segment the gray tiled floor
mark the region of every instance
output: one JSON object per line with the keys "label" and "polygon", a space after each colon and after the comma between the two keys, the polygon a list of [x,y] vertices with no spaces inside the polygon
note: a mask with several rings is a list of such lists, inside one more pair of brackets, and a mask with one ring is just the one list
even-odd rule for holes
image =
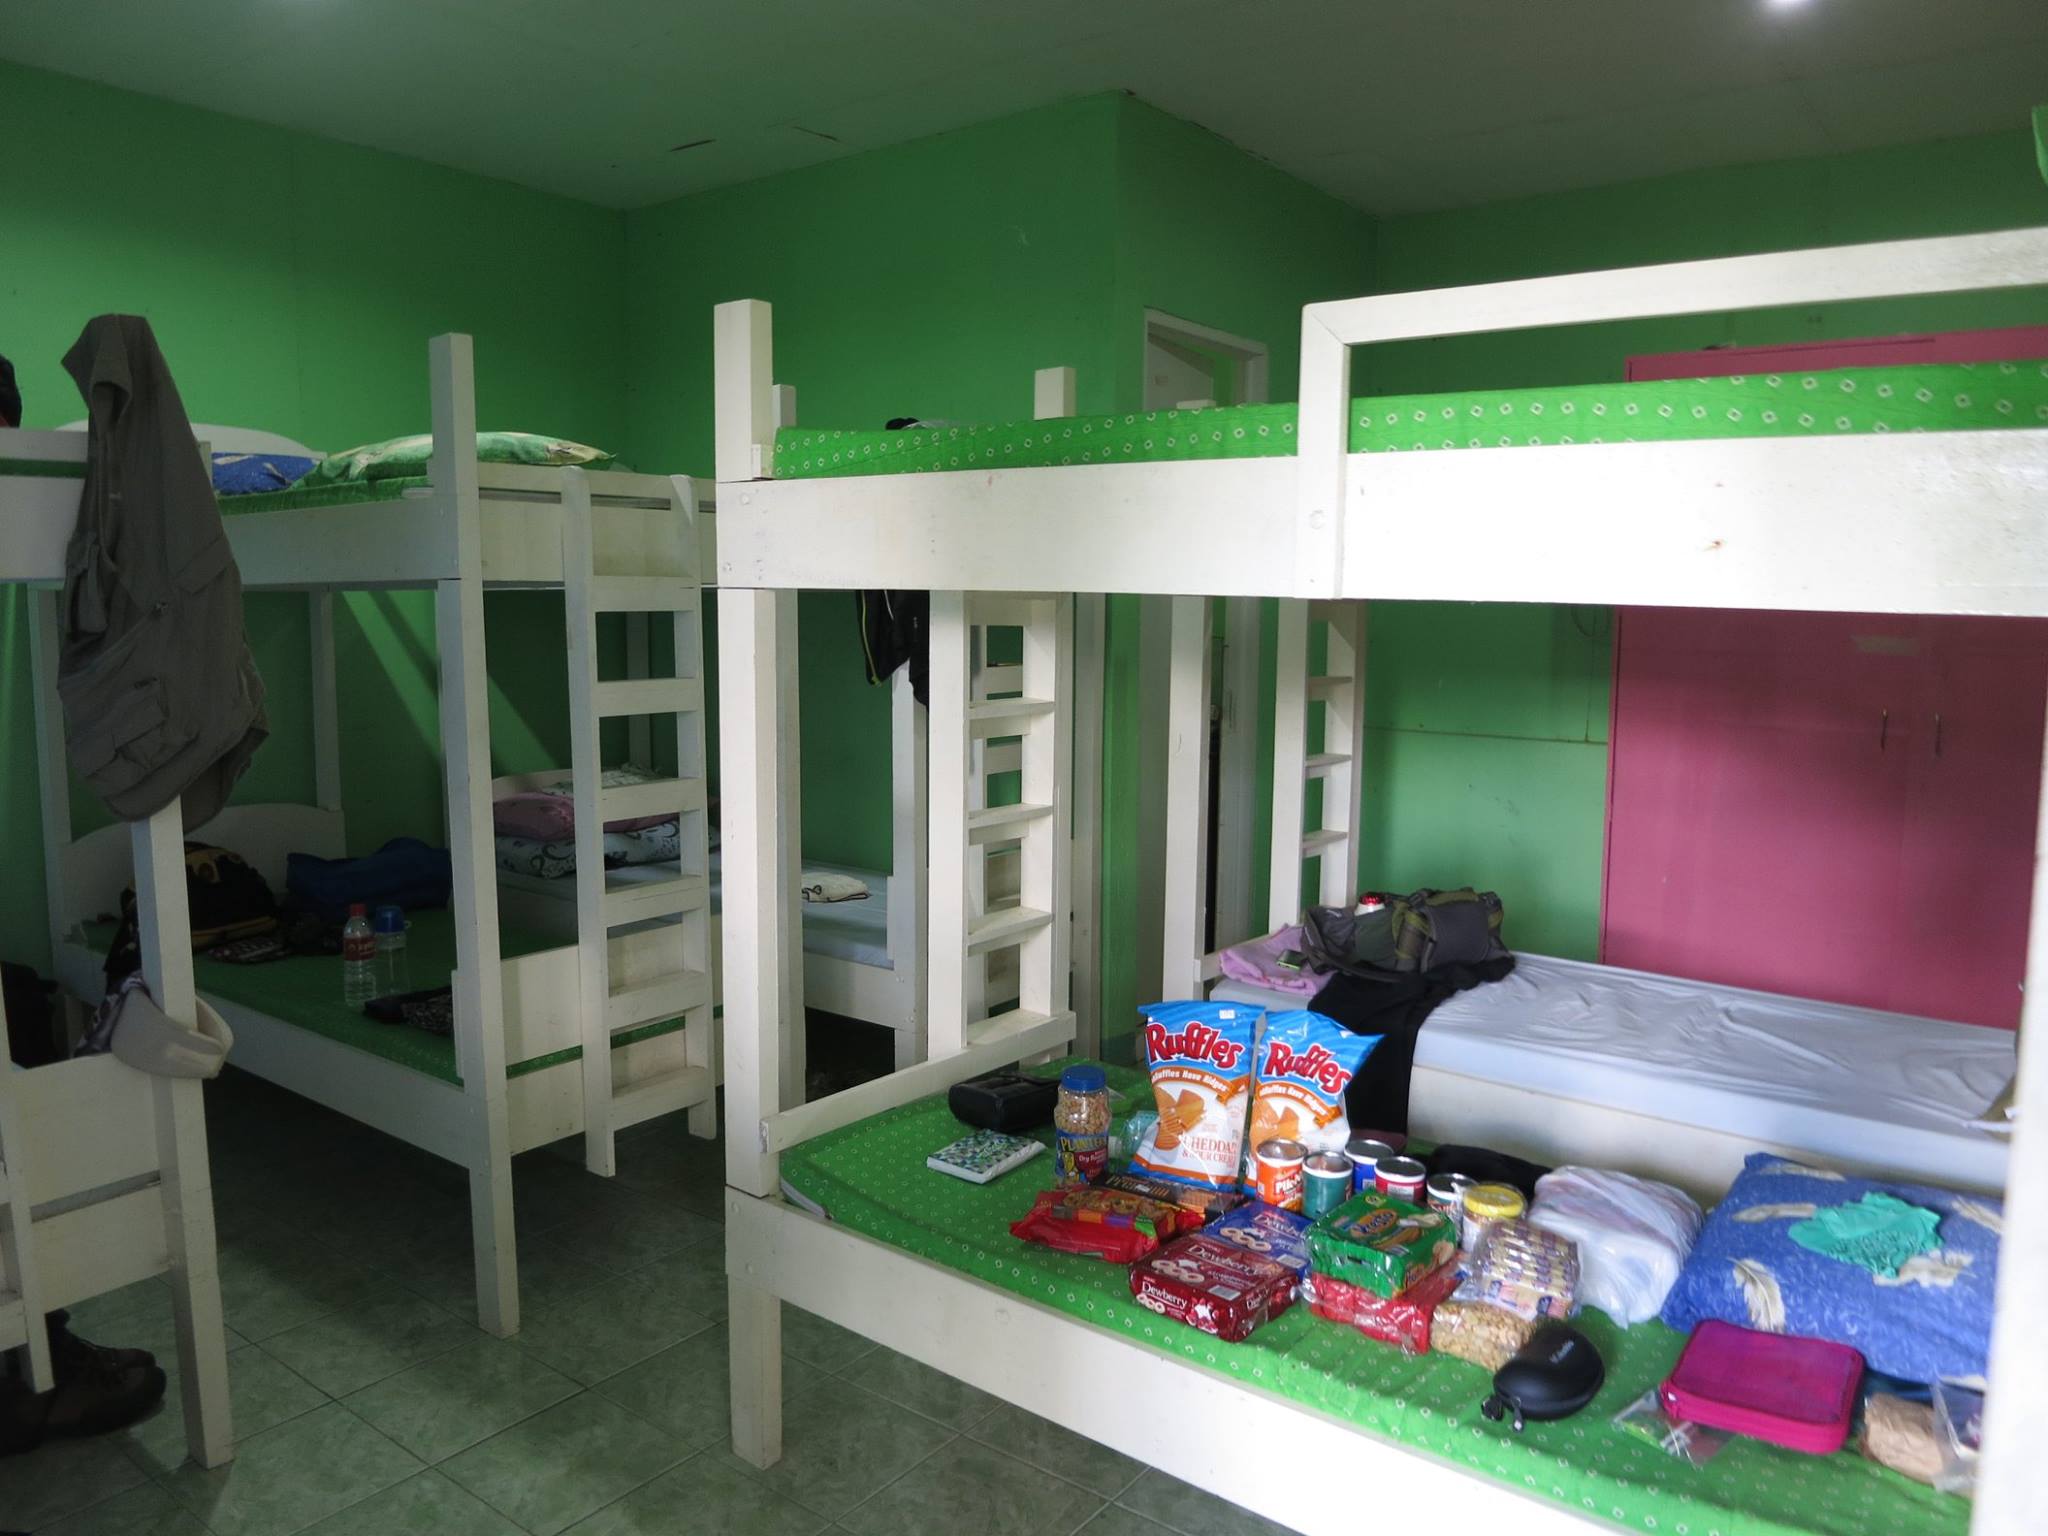
{"label": "gray tiled floor", "polygon": [[[371,1536],[411,1530],[461,1536],[668,1536],[810,1536],[825,1531],[896,1536],[1065,1536],[1255,1536],[1280,1529],[812,1315],[785,1311],[785,1459],[761,1473],[729,1452],[719,1148],[690,1139],[678,1116],[622,1137],[618,1180],[592,1179],[572,1144],[522,1156],[515,1170],[525,1326],[516,1340],[498,1341],[475,1329],[464,1182],[451,1167],[232,1071],[208,1090],[238,1456],[212,1473],[185,1462],[174,1384],[166,1411],[124,1433],[0,1461],[0,1527],[61,1536]],[[150,1348],[174,1363],[168,1289],[152,1280],[75,1308],[77,1330],[100,1342]]]}

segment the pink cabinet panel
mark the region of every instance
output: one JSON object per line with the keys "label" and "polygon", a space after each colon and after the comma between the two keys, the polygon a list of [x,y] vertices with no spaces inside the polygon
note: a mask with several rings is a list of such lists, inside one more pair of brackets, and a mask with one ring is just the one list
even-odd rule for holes
{"label": "pink cabinet panel", "polygon": [[1618,615],[1602,958],[1612,964],[1949,1019],[2014,1028],[2024,959],[2044,704],[2048,691],[2048,622],[1630,608]]}

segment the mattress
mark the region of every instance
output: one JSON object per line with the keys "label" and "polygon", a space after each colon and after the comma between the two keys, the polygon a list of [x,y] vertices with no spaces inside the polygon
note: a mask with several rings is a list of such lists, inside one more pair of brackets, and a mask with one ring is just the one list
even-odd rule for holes
{"label": "mattress", "polygon": [[[2015,1035],[2005,1031],[1812,1001],[1544,956],[1522,955],[1510,977],[1457,994],[1432,1013],[1418,1037],[1414,1064],[1692,1125],[1861,1165],[1916,1169],[1929,1182],[2003,1186],[2007,1139],[1968,1126],[2012,1077],[2016,1061]],[[1212,995],[1270,1006],[1302,1006],[1245,984],[1225,982]]]}
{"label": "mattress", "polygon": [[[802,903],[803,940],[805,951],[855,964],[891,970],[893,966],[888,946],[888,909],[890,876],[881,872],[814,860],[804,867],[852,876],[863,881],[871,893],[866,899],[841,903]],[[566,875],[545,879],[501,869],[500,882],[574,903],[574,882]],[[608,881],[612,886],[673,878],[674,865],[649,864],[608,870]],[[722,909],[722,877],[720,849],[710,852],[713,913]]]}
{"label": "mattress", "polygon": [[[2048,426],[2048,361],[1873,368],[1361,399],[1350,402],[1350,448],[1355,453],[1749,437],[1822,436],[1903,431],[1982,430]],[[935,471],[1278,456],[1294,453],[1296,405],[1284,404],[1159,411],[895,431],[780,430],[774,441],[774,476],[783,479]]]}
{"label": "mattress", "polygon": [[[1881,1530],[1961,1536],[1970,1518],[1967,1501],[1937,1494],[1853,1454],[1814,1458],[1739,1439],[1697,1470],[1611,1427],[1612,1414],[1668,1375],[1684,1339],[1655,1321],[1624,1330],[1591,1310],[1577,1319],[1607,1364],[1607,1383],[1588,1409],[1567,1421],[1529,1423],[1520,1434],[1477,1413],[1490,1384],[1484,1370],[1441,1354],[1410,1357],[1296,1306],[1240,1344],[1227,1344],[1144,1310],[1132,1301],[1124,1268],[1023,1243],[1007,1231],[1054,1175],[1049,1156],[982,1187],[930,1172],[923,1159],[960,1132],[940,1095],[852,1124],[784,1152],[780,1170],[790,1196],[854,1231],[1218,1375],[1277,1394],[1426,1455],[1632,1531],[1850,1536]],[[1111,1086],[1142,1099],[1147,1092],[1138,1073],[1111,1067]]]}
{"label": "mattress", "polygon": [[414,494],[425,495],[429,484],[425,476],[334,483],[300,484],[286,489],[217,497],[218,504],[224,516],[393,501]]}
{"label": "mattress", "polygon": [[[195,955],[195,979],[198,990],[208,998],[235,1004],[451,1084],[461,1084],[453,1039],[374,1020],[342,1001],[339,957],[307,956],[254,965],[229,964]],[[453,912],[441,909],[409,913],[407,970],[412,988],[422,990],[447,984],[456,966]],[[501,924],[501,956],[508,959],[560,946],[559,941]],[[581,1059],[580,1045],[507,1065],[508,1078]],[[670,1019],[616,1034],[614,1048],[679,1029],[682,1021]],[[116,925],[104,922],[85,925],[85,940],[96,954],[105,954]]]}

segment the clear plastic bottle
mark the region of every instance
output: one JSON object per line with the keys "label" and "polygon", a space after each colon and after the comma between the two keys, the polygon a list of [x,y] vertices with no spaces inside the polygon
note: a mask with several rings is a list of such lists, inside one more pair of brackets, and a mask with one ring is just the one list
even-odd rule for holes
{"label": "clear plastic bottle", "polygon": [[410,991],[406,944],[407,922],[403,909],[396,905],[380,905],[375,912],[372,925],[376,944],[376,996],[391,996]]}
{"label": "clear plastic bottle", "polygon": [[348,918],[342,930],[342,950],[344,1001],[349,1007],[360,1007],[377,995],[376,974],[377,946],[364,903],[351,904]]}
{"label": "clear plastic bottle", "polygon": [[1088,1184],[1106,1172],[1111,1116],[1105,1073],[1100,1066],[1085,1063],[1067,1067],[1062,1074],[1055,1111],[1056,1145],[1056,1183],[1063,1186]]}

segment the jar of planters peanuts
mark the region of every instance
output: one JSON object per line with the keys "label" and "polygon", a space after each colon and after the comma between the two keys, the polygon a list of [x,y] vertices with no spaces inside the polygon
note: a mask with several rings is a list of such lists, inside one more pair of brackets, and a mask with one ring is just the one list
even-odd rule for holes
{"label": "jar of planters peanuts", "polygon": [[1106,1172],[1111,1114],[1105,1074],[1100,1066],[1083,1064],[1067,1067],[1062,1074],[1054,1116],[1056,1136],[1056,1181],[1063,1186],[1087,1184]]}

